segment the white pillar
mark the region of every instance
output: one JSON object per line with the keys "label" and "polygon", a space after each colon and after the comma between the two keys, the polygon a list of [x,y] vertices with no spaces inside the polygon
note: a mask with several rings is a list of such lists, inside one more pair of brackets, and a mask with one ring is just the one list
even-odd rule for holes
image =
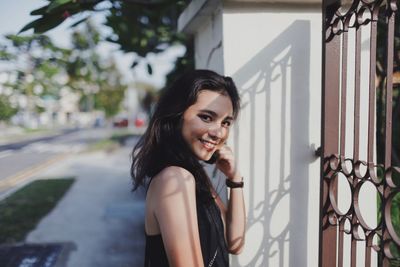
{"label": "white pillar", "polygon": [[299,4],[262,1],[233,1],[199,0],[192,2],[187,10],[181,16],[179,25],[181,30],[194,35],[196,68],[209,68],[225,75],[232,76],[240,90],[243,109],[229,141],[239,160],[245,183],[245,196],[248,223],[245,249],[241,255],[231,257],[231,266],[308,267],[318,266],[318,259],[320,164],[313,152],[320,146],[321,126],[321,31],[322,19],[320,3]]}

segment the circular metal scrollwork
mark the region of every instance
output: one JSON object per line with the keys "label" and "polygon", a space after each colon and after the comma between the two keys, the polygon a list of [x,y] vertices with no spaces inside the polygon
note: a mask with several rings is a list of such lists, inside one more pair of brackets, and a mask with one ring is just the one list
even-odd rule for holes
{"label": "circular metal scrollwork", "polygon": [[377,186],[381,185],[383,183],[384,179],[384,166],[381,164],[376,165],[372,164],[371,163],[368,167],[368,172],[372,182]]}
{"label": "circular metal scrollwork", "polygon": [[336,13],[338,16],[343,17],[347,15],[358,6],[359,2],[359,0],[356,1],[352,0],[340,0],[340,5]]}
{"label": "circular metal scrollwork", "polygon": [[387,258],[392,260],[394,259],[398,260],[395,255],[399,255],[400,254],[400,250],[399,246],[398,246],[391,240],[386,240],[384,243],[384,253]]}
{"label": "circular metal scrollwork", "polygon": [[381,0],[341,0],[330,4],[327,8],[328,11],[326,17],[327,17],[326,26],[327,40],[329,40],[333,35],[337,35],[348,31],[349,28],[358,27],[362,25],[366,25],[372,21],[377,21],[379,13],[380,8],[382,5],[386,5],[388,9],[393,12],[398,9],[398,4],[396,0],[389,0],[385,1]]}
{"label": "circular metal scrollwork", "polygon": [[340,169],[340,160],[339,155],[335,154],[334,154],[330,156],[328,160],[328,165],[330,169],[330,170],[335,171],[339,171]]}
{"label": "circular metal scrollwork", "polygon": [[397,218],[393,218],[392,213],[393,206],[394,200],[400,201],[400,193],[398,189],[390,194],[386,201],[386,203],[384,211],[384,215],[387,228],[390,235],[393,241],[399,246],[400,246],[400,234],[396,229],[394,225],[394,219],[399,219]]}
{"label": "circular metal scrollwork", "polygon": [[359,179],[366,179],[364,178],[368,177],[368,170],[367,163],[364,161],[358,160],[354,165],[354,175]]}
{"label": "circular metal scrollwork", "polygon": [[[400,184],[396,184],[400,182],[400,168],[398,167],[391,167],[387,169],[385,175],[385,179],[388,186],[393,189],[400,188]],[[396,179],[397,176],[397,181]]]}
{"label": "circular metal scrollwork", "polygon": [[[341,172],[336,172],[331,178],[329,184],[329,199],[332,207],[336,214],[340,216],[344,216],[349,213],[352,206],[351,202],[352,196],[352,188],[351,184],[345,175]],[[341,203],[337,200],[340,195]],[[340,186],[336,186],[339,184],[340,182]]]}
{"label": "circular metal scrollwork", "polygon": [[343,173],[348,177],[351,177],[349,176],[353,175],[354,164],[352,159],[346,158],[343,157],[345,156],[341,156],[340,163],[340,167]]}
{"label": "circular metal scrollwork", "polygon": [[378,231],[371,231],[368,235],[366,239],[366,243],[367,247],[371,247],[373,249],[377,252],[380,252],[381,250],[380,244],[381,242],[381,237]]}
{"label": "circular metal scrollwork", "polygon": [[380,204],[382,201],[382,197],[377,188],[371,181],[365,180],[367,181],[362,181],[358,183],[355,189],[354,194],[353,204],[354,206],[354,210],[357,216],[357,218],[361,226],[366,230],[371,231],[375,230],[381,226],[381,221],[376,221],[376,214],[372,216],[368,216],[370,208],[366,201],[370,202],[372,200],[366,196],[371,195],[378,195],[380,199]]}
{"label": "circular metal scrollwork", "polygon": [[[398,219],[393,211],[400,202],[400,167],[390,167],[385,170],[383,165],[359,160],[355,161],[341,155],[333,154],[325,159],[326,174],[323,180],[324,202],[325,217],[329,225],[338,227],[342,233],[351,235],[356,241],[366,241],[366,246],[378,253],[383,253],[384,257],[390,259],[394,259],[400,252],[400,231],[395,225]],[[377,202],[385,205],[382,209],[382,216],[376,217],[376,214],[371,214],[371,200],[375,206]]]}

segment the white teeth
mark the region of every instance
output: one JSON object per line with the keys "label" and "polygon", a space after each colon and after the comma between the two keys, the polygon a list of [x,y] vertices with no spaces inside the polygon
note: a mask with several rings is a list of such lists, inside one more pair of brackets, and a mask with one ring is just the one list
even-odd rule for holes
{"label": "white teeth", "polygon": [[215,146],[215,144],[209,142],[204,140],[201,140],[201,141],[205,147],[209,149],[213,149]]}

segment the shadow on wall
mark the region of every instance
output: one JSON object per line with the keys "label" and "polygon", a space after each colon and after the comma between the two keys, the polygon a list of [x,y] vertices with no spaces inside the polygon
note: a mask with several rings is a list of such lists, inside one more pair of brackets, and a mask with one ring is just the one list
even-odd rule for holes
{"label": "shadow on wall", "polygon": [[[232,75],[241,91],[244,116],[249,120],[241,119],[240,128],[235,128],[234,139],[236,153],[243,164],[249,167],[250,180],[246,183],[250,185],[246,204],[248,212],[246,247],[242,255],[232,259],[233,266],[271,266],[275,267],[286,266],[307,266],[307,239],[309,172],[309,165],[315,160],[309,150],[310,82],[310,21],[297,20],[240,69]],[[248,147],[240,144],[240,136],[250,139]]]}

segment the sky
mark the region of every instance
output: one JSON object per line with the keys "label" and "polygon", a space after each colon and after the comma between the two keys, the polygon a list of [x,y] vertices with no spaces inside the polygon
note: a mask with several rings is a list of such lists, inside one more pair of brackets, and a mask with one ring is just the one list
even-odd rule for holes
{"label": "sky", "polygon": [[[119,51],[117,45],[104,42],[99,48],[99,52],[106,58],[111,52],[115,57],[118,67],[123,75],[125,82],[129,84],[136,81],[141,81],[150,83],[159,88],[163,86],[165,82],[165,75],[173,66],[173,61],[176,57],[184,52],[184,48],[180,47],[173,47],[161,54],[157,55],[150,55],[147,59],[151,62],[157,62],[157,64],[153,64],[154,68],[154,72],[152,76],[147,74],[146,67],[139,65],[135,70],[129,69],[135,57],[133,53],[125,54]],[[9,34],[15,34],[27,24],[37,17],[30,16],[31,11],[46,5],[47,0],[18,0],[14,1],[0,1],[0,35]],[[70,43],[69,36],[72,30],[68,27],[75,21],[67,18],[62,24],[46,33],[58,46],[68,47]],[[100,25],[103,20],[103,15],[99,14],[92,17],[96,25]],[[109,30],[104,26],[98,29],[105,32]],[[3,42],[4,38],[0,37],[0,42]],[[33,32],[31,29],[28,34]]]}

